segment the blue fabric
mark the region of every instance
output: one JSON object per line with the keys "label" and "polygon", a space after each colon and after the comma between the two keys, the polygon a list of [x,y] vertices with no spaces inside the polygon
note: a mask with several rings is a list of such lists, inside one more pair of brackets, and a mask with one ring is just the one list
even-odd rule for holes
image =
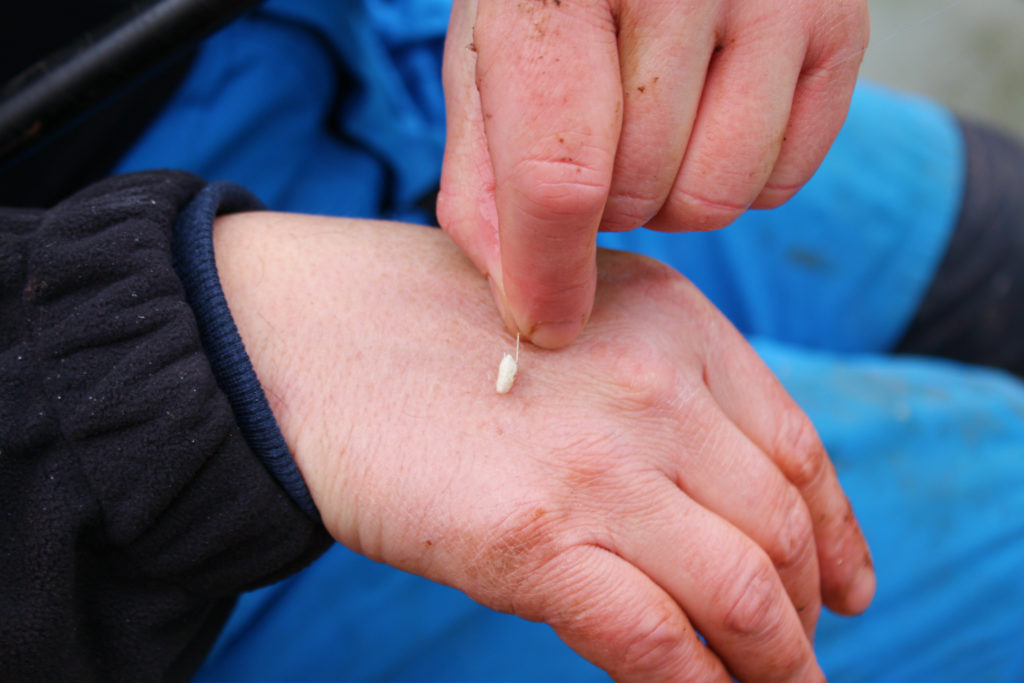
{"label": "blue fabric", "polygon": [[819,625],[815,650],[826,673],[832,681],[1001,681],[1024,679],[1024,653],[1019,646],[1024,630],[1024,583],[1020,582],[1024,551],[1024,383],[1005,373],[935,360],[815,351],[755,338],[755,347],[816,424],[872,548],[879,585],[873,605],[864,615],[848,620],[825,612]]}
{"label": "blue fabric", "polygon": [[372,561],[336,545],[302,574],[242,598],[196,681],[296,680],[406,681],[461,680],[528,681],[608,680],[606,675],[571,652],[547,626],[487,610],[457,591]]}
{"label": "blue fabric", "polygon": [[[208,178],[228,179],[248,187],[274,209],[359,217],[379,217],[422,222],[429,218],[418,203],[436,187],[443,150],[443,101],[439,75],[446,2],[277,1],[233,24],[205,44],[192,73],[163,115],[119,164],[118,171],[142,170],[157,165],[189,170]],[[852,112],[823,167],[796,199],[774,212],[749,212],[727,230],[703,234],[669,235],[645,230],[600,235],[602,246],[646,253],[667,262],[689,276],[743,331],[816,347],[849,350],[881,350],[893,347],[908,323],[940,259],[959,208],[964,162],[961,136],[951,113],[931,103],[864,85],[856,93]]]}
{"label": "blue fabric", "polygon": [[[1024,653],[1019,646],[1024,619],[1024,584],[1020,580],[1024,549],[1024,384],[1003,373],[932,360],[809,350],[765,339],[754,339],[757,349],[818,427],[871,546],[879,581],[874,605],[863,616],[851,619],[823,613],[816,642],[819,659],[831,681],[1019,681],[1024,675]],[[335,546],[309,570],[284,582],[244,597],[199,676],[200,680],[604,680],[605,676],[564,648],[548,628],[480,608],[458,592],[378,564]]]}
{"label": "blue fabric", "polygon": [[[828,447],[872,546],[879,578],[878,598],[867,614],[854,620],[823,615],[816,648],[832,680],[1003,680],[1024,678],[1020,641],[1024,604],[1019,572],[1024,563],[1024,388],[1005,374],[942,362],[885,356],[908,323],[940,259],[957,216],[963,185],[963,143],[951,114],[932,104],[863,84],[857,91],[847,123],[817,176],[782,210],[749,213],[727,230],[702,235],[664,235],[643,231],[601,237],[602,244],[644,252],[683,270],[742,328],[814,421]],[[245,184],[275,209],[356,216],[425,220],[418,201],[436,185],[443,146],[443,105],[438,72],[447,4],[442,0],[273,0],[205,43],[193,72],[163,115],[122,161],[121,170],[171,166]],[[372,562],[337,545],[307,571],[243,598],[200,674],[201,680],[465,680],[600,680],[605,676],[564,648],[549,628],[480,608],[457,592]]]}
{"label": "blue fabric", "polygon": [[204,187],[180,215],[175,226],[172,247],[176,271],[181,279],[190,305],[195,314],[202,342],[219,385],[228,397],[240,428],[246,440],[297,505],[313,519],[319,520],[319,514],[281,433],[242,342],[227,305],[217,272],[214,257],[212,230],[214,218],[218,215],[265,208],[261,202],[245,189],[227,182],[218,182]]}
{"label": "blue fabric", "polygon": [[[273,0],[225,28],[202,46],[192,71],[160,117],[118,163],[117,172],[163,167],[188,170],[208,179],[229,180],[249,188],[272,209],[357,217],[378,217],[424,223],[431,217],[418,204],[435,191],[444,145],[444,107],[439,78],[447,4],[414,1],[370,2],[373,14],[358,0]],[[387,23],[386,30],[368,29],[373,16]],[[409,21],[397,21],[409,11]]]}
{"label": "blue fabric", "polygon": [[895,346],[912,318],[943,255],[960,208],[965,163],[962,136],[952,113],[921,98],[900,95],[863,83],[855,93],[850,114],[822,167],[793,200],[776,210],[747,212],[729,228],[715,232],[679,235],[640,230],[599,235],[599,245],[648,254],[686,274],[742,331],[811,347],[852,351],[885,351]]}

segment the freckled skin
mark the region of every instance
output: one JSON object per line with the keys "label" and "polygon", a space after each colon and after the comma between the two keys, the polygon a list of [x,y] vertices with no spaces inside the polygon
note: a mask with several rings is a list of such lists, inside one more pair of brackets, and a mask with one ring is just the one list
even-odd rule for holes
{"label": "freckled skin", "polygon": [[213,229],[218,273],[235,322],[291,452],[331,535],[356,552],[460,590],[486,606],[550,624],[573,649],[620,680],[821,680],[810,640],[822,602],[845,613],[865,608],[875,584],[851,585],[869,552],[813,427],[741,336],[682,275],[650,259],[616,252],[598,253],[598,290],[591,323],[576,344],[553,353],[526,344],[521,351],[530,373],[505,397],[491,392],[495,351],[510,341],[491,304],[488,284],[443,233],[418,226],[252,212],[218,218]]}

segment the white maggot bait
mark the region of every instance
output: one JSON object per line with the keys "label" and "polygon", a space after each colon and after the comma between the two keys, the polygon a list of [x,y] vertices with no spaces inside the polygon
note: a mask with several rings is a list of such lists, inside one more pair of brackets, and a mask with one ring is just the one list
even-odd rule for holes
{"label": "white maggot bait", "polygon": [[509,354],[504,354],[501,360],[499,367],[496,384],[496,390],[498,394],[507,394],[513,386],[518,368],[518,364],[520,336],[517,331],[515,357]]}

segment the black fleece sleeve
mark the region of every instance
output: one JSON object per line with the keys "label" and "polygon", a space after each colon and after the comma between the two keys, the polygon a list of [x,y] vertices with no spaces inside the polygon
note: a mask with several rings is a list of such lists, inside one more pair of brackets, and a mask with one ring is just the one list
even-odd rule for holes
{"label": "black fleece sleeve", "polygon": [[206,183],[183,172],[154,172],[114,178],[90,187],[49,210],[0,210],[0,680],[186,680],[199,666],[240,591],[269,583],[303,567],[330,543],[324,528],[297,505],[247,442],[203,350],[196,319],[170,255],[173,225]]}

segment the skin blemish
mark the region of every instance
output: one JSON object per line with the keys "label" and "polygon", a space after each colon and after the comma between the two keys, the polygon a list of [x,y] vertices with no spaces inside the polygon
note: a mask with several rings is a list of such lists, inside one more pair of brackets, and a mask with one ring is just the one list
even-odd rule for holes
{"label": "skin blemish", "polygon": [[[648,86],[648,84],[641,84],[643,85],[637,86],[637,90],[641,93],[645,92]],[[658,83],[660,77],[654,76],[649,84],[652,87]]]}

